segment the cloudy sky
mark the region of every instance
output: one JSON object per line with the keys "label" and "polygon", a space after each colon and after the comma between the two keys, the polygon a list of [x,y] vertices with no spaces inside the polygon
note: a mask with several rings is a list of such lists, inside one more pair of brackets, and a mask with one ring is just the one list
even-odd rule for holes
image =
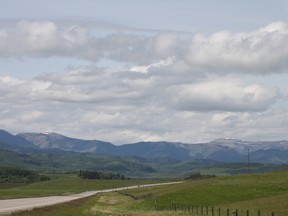
{"label": "cloudy sky", "polygon": [[0,128],[12,133],[27,132],[54,132],[77,138],[103,140],[118,144],[131,143],[141,141],[158,141],[162,140],[189,143],[204,142],[219,138],[236,138],[246,140],[277,140],[288,139],[288,0],[243,0],[239,1],[223,0],[216,1],[202,0],[54,0],[0,0]]}

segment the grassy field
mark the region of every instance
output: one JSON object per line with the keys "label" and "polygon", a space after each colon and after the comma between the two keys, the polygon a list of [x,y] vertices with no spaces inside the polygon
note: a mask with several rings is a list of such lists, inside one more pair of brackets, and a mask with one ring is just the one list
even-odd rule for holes
{"label": "grassy field", "polygon": [[288,171],[271,173],[249,175],[218,177],[218,178],[193,181],[189,181],[182,184],[142,188],[112,193],[100,194],[84,200],[76,201],[73,203],[64,204],[44,209],[46,210],[41,209],[30,212],[22,213],[16,215],[41,215],[45,216],[56,215],[134,215],[191,215],[191,212],[177,211],[155,211],[155,206],[168,206],[172,204],[209,206],[209,213],[211,216],[211,208],[213,205],[218,216],[218,208],[221,208],[222,215],[226,215],[226,209],[230,207],[230,212],[235,209],[239,209],[239,215],[246,215],[246,210],[250,209],[250,215],[256,215],[257,210],[261,209],[261,215],[271,215],[272,209],[276,216],[288,215]]}
{"label": "grassy field", "polygon": [[83,192],[85,191],[89,191],[106,189],[122,187],[134,185],[144,184],[155,183],[154,181],[142,180],[107,180],[103,181],[99,180],[92,180],[76,179],[70,178],[72,179],[58,179],[45,182],[33,183],[34,184],[16,186],[18,185],[7,185],[6,189],[4,184],[1,188],[5,188],[0,190],[0,199],[7,199],[29,197],[36,197],[58,195],[65,195]]}
{"label": "grassy field", "polygon": [[[221,207],[223,209],[234,209],[238,208],[242,211],[249,209],[255,212],[259,209],[266,212],[270,212],[273,210],[279,215],[288,214],[288,183],[288,171],[284,172],[279,172],[262,174],[235,176],[222,177],[192,182],[187,182],[181,185],[176,185],[164,188],[165,187],[160,187],[153,190],[155,200],[146,200],[136,205],[135,208],[148,209],[154,208],[155,202],[160,206],[165,206],[173,204],[190,204],[202,206],[215,206],[215,208]],[[149,189],[143,189],[139,190],[129,191],[129,193],[140,196],[146,193],[149,193]]]}

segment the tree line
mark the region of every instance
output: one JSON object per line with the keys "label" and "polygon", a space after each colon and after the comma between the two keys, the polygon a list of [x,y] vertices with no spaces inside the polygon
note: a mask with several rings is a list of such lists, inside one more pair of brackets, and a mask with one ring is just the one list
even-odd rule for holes
{"label": "tree line", "polygon": [[105,180],[123,180],[127,179],[124,175],[117,173],[118,174],[112,173],[107,173],[95,171],[80,170],[79,175],[80,178],[84,179],[88,179]]}
{"label": "tree line", "polygon": [[43,175],[40,174],[36,172],[24,169],[11,167],[0,167],[0,183],[31,183],[50,180],[50,177]]}
{"label": "tree line", "polygon": [[198,180],[203,179],[214,178],[217,176],[215,175],[204,175],[198,172],[196,173],[192,173],[184,179],[187,180]]}

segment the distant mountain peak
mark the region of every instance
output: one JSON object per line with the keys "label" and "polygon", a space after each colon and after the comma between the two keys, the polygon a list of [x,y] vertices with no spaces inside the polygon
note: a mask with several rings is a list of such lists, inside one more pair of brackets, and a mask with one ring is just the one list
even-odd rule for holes
{"label": "distant mountain peak", "polygon": [[66,137],[62,135],[57,133],[49,132],[43,132],[41,133],[40,134],[40,135],[44,135],[49,137],[50,138],[57,139],[61,139]]}
{"label": "distant mountain peak", "polygon": [[53,132],[40,132],[40,134],[47,135],[53,134]]}
{"label": "distant mountain peak", "polygon": [[235,142],[239,143],[243,141],[241,139],[231,138],[218,138],[220,139],[216,139],[211,142],[225,142],[223,143],[231,142]]}

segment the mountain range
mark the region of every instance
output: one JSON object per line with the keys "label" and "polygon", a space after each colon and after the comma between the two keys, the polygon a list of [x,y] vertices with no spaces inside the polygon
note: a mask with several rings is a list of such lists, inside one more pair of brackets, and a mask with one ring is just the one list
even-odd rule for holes
{"label": "mountain range", "polygon": [[98,140],[85,140],[73,138],[54,133],[21,133],[14,135],[4,130],[0,130],[0,149],[19,152],[17,153],[37,152],[51,150],[55,151],[72,152],[85,154],[86,153],[99,155],[124,156],[133,156],[143,158],[145,159],[166,158],[174,159],[179,161],[196,160],[211,160],[221,162],[247,162],[248,152],[251,162],[255,162],[281,164],[288,164],[288,141],[266,141],[256,142],[244,141],[237,139],[218,139],[210,142],[193,144],[161,141],[159,142],[141,142],[130,144],[126,144],[117,146],[111,143]]}

